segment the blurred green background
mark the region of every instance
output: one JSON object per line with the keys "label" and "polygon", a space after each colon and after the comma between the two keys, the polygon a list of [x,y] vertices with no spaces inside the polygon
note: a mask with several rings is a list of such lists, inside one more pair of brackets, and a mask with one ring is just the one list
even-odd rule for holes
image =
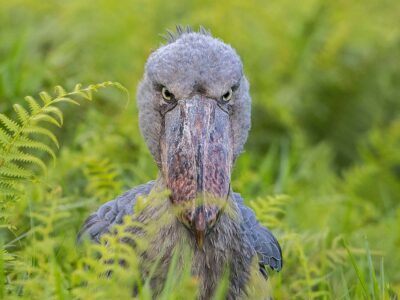
{"label": "blurred green background", "polygon": [[[207,27],[217,37],[232,45],[241,55],[250,84],[253,103],[252,128],[245,151],[237,162],[233,177],[233,186],[256,212],[260,221],[271,228],[281,242],[284,253],[284,270],[271,279],[276,299],[368,299],[395,298],[400,291],[400,3],[394,0],[330,1],[319,0],[247,1],[106,1],[66,1],[0,0],[0,113],[15,117],[12,104],[23,103],[23,97],[61,85],[69,90],[77,83],[89,84],[110,80],[119,82],[128,88],[132,99],[127,108],[125,95],[108,89],[99,93],[92,104],[82,103],[81,107],[61,106],[65,114],[65,127],[55,130],[61,145],[57,161],[43,180],[45,184],[27,184],[28,197],[9,208],[11,216],[2,236],[11,260],[6,267],[7,292],[14,297],[30,296],[37,299],[54,296],[49,289],[32,288],[28,283],[35,278],[46,280],[46,272],[22,276],[29,271],[15,272],[19,256],[30,262],[34,223],[31,212],[40,212],[57,199],[57,209],[68,212],[68,216],[54,219],[51,233],[52,247],[65,255],[59,259],[63,287],[69,292],[73,286],[70,276],[77,257],[66,253],[74,248],[74,237],[85,217],[101,203],[111,199],[131,187],[155,178],[157,170],[139,132],[135,100],[136,86],[142,75],[145,61],[149,54],[164,42],[161,35],[178,24]],[[353,256],[348,255],[343,238]]]}

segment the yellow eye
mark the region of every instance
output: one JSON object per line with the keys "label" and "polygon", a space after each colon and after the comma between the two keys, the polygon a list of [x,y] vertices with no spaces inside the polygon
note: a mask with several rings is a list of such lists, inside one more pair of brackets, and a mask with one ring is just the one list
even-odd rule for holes
{"label": "yellow eye", "polygon": [[168,102],[169,101],[171,101],[174,97],[174,96],[167,88],[163,87],[162,88],[162,96],[164,100]]}
{"label": "yellow eye", "polygon": [[222,100],[226,102],[230,101],[232,97],[233,92],[231,87],[222,97]]}

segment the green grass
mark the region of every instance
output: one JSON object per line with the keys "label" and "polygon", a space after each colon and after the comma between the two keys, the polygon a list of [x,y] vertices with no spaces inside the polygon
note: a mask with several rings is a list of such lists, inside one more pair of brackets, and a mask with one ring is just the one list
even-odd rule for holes
{"label": "green grass", "polygon": [[[133,98],[147,57],[162,41],[160,35],[177,24],[203,25],[237,49],[243,60],[246,74],[250,82],[253,105],[252,129],[244,152],[236,163],[232,185],[255,211],[260,221],[271,229],[282,244],[285,268],[278,274],[270,273],[270,285],[275,299],[397,299],[400,292],[400,230],[400,100],[400,28],[398,24],[400,4],[391,0],[341,1],[305,0],[300,6],[297,1],[287,0],[274,3],[262,1],[124,1],[70,1],[0,0],[0,224],[0,299],[124,299],[132,296],[132,287],[136,284],[141,299],[152,299],[148,278],[143,280],[136,271],[139,262],[137,253],[109,236],[107,241],[115,246],[113,251],[103,245],[76,248],[75,236],[86,216],[98,206],[134,186],[155,178],[158,172],[139,132],[136,105],[127,99],[126,94],[106,85],[90,85],[99,82],[120,82]],[[188,267],[178,277],[173,263],[161,299],[193,299],[197,288],[197,279],[191,277]],[[222,278],[214,299],[223,299],[227,281]],[[65,98],[64,92],[80,106],[54,102],[57,97]],[[116,261],[121,258],[134,267],[126,269]],[[53,86],[62,85],[67,92],[59,88],[53,94]],[[103,276],[112,269],[113,277]],[[74,91],[77,82],[85,83]]]}

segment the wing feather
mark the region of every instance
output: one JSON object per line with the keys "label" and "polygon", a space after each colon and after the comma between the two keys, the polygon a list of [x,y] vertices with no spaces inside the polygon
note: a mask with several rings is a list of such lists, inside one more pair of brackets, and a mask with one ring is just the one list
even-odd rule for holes
{"label": "wing feather", "polygon": [[282,269],[283,262],[282,257],[282,252],[279,243],[269,230],[258,223],[254,211],[248,207],[244,205],[243,200],[239,194],[234,193],[234,198],[239,208],[241,215],[241,228],[243,232],[247,237],[252,246],[253,246],[259,257],[260,271],[265,274],[265,266],[268,265],[274,270],[279,271]]}
{"label": "wing feather", "polygon": [[81,242],[83,239],[88,238],[93,241],[99,243],[102,235],[110,231],[110,228],[115,224],[121,224],[125,215],[129,214],[133,214],[136,200],[139,195],[148,195],[154,184],[154,180],[147,183],[136,187],[130,190],[113,200],[106,203],[99,207],[99,209],[88,217],[81,228],[78,234],[78,242]]}

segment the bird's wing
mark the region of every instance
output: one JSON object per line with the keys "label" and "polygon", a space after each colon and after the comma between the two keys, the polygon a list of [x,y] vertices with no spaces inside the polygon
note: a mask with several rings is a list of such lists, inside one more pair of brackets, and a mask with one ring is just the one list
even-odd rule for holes
{"label": "bird's wing", "polygon": [[121,224],[125,215],[133,213],[134,206],[136,202],[136,198],[140,195],[148,195],[154,185],[154,181],[150,181],[150,182],[136,187],[130,190],[113,200],[106,203],[99,207],[99,209],[88,217],[81,228],[78,234],[78,242],[87,237],[91,240],[98,243],[100,241],[100,237],[105,233],[109,232],[110,228],[115,224]]}
{"label": "bird's wing", "polygon": [[239,208],[241,215],[241,228],[256,252],[257,252],[259,259],[260,271],[266,276],[265,267],[266,265],[270,266],[273,270],[280,271],[283,264],[281,248],[277,240],[269,230],[258,223],[254,211],[248,207],[244,205],[243,200],[239,194],[234,193],[234,198]]}

